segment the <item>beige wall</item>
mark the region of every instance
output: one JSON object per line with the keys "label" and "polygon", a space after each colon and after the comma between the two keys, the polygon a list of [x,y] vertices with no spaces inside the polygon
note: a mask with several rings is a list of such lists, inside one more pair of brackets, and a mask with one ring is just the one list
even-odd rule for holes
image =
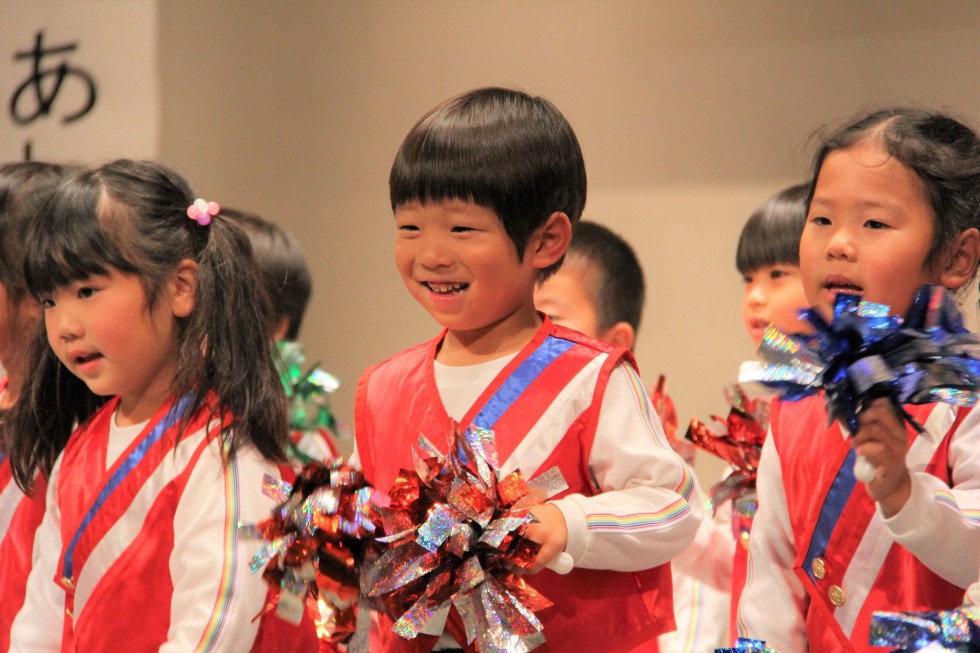
{"label": "beige wall", "polygon": [[[487,1],[281,2],[250,0],[160,2],[162,93],[161,156],[187,174],[203,195],[277,219],[301,238],[315,277],[314,297],[302,335],[313,357],[345,382],[335,404],[341,418],[351,424],[353,389],[362,368],[435,333],[434,323],[405,293],[392,263],[393,232],[386,185],[391,160],[405,133],[427,109],[451,95],[483,84],[518,86],[553,100],[573,123],[584,149],[590,186],[586,217],[608,224],[632,241],[646,270],[649,292],[637,354],[647,379],[665,371],[682,420],[727,412],[721,391],[751,352],[739,318],[741,284],[732,261],[742,221],[770,194],[804,176],[812,131],[879,104],[911,102],[949,108],[976,125],[980,122],[980,2],[721,0],[662,2]],[[716,480],[719,468],[708,465],[699,469],[704,480]]]}

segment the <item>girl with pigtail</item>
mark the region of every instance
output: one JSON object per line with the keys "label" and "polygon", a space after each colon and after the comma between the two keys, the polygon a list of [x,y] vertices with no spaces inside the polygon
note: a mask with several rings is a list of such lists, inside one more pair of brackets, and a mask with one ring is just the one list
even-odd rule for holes
{"label": "girl with pigtail", "polygon": [[259,543],[241,538],[237,524],[257,522],[274,506],[260,491],[264,474],[279,477],[287,424],[283,391],[265,339],[272,314],[262,290],[246,236],[211,202],[195,201],[188,183],[161,163],[121,160],[70,175],[29,228],[24,269],[28,291],[42,303],[43,321],[31,354],[32,379],[11,415],[9,453],[16,482],[27,491],[39,472],[48,479],[46,512],[36,539],[37,562],[29,578],[25,605],[13,621],[10,651],[242,651],[251,648],[266,595],[266,583],[248,565]]}

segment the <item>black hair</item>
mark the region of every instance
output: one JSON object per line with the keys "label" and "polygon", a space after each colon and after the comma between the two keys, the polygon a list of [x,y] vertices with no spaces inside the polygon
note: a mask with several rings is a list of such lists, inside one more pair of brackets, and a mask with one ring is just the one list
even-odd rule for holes
{"label": "black hair", "polygon": [[297,338],[312,291],[311,275],[298,241],[292,234],[258,215],[225,207],[222,212],[244,230],[250,240],[253,252],[277,320],[285,317],[288,323],[285,338],[292,341]]}
{"label": "black hair", "polygon": [[[207,406],[206,399],[213,394],[212,415],[231,420],[222,435],[229,456],[248,443],[270,460],[282,460],[288,427],[283,389],[270,352],[267,329],[273,319],[267,297],[255,280],[258,274],[247,236],[230,220],[218,213],[206,227],[188,218],[186,211],[195,198],[187,182],[167,166],[151,161],[118,160],[99,167],[79,171],[66,179],[28,228],[24,273],[29,291],[38,298],[64,285],[112,270],[138,276],[145,292],[148,311],[155,306],[170,274],[186,259],[197,263],[197,278],[194,309],[186,318],[177,318],[173,396],[191,396],[191,405],[180,421],[181,433],[195,413]],[[23,490],[28,491],[37,472],[47,475],[74,428],[105,402],[62,365],[48,345],[42,324],[31,349],[33,376],[11,414],[11,460],[14,477]]]}
{"label": "black hair", "polygon": [[11,302],[17,303],[28,293],[23,270],[26,231],[31,220],[39,211],[58,185],[73,168],[69,166],[35,161],[6,163],[0,167],[0,281],[3,285]]}
{"label": "black hair", "polygon": [[799,245],[807,214],[808,184],[799,184],[784,189],[775,194],[753,212],[742,229],[736,250],[736,266],[739,272],[744,275],[763,267],[783,264],[790,265],[799,265]]}
{"label": "black hair", "polygon": [[[396,155],[389,178],[390,197],[392,209],[411,202],[434,203],[453,199],[471,202],[494,211],[513,243],[521,260],[531,234],[555,212],[564,212],[573,224],[580,218],[586,199],[586,171],[579,143],[569,123],[551,101],[516,90],[500,88],[480,88],[455,97],[433,109],[417,122],[405,138]],[[539,273],[539,280],[547,278],[561,265],[559,261]]]}
{"label": "black hair", "polygon": [[638,333],[645,297],[645,284],[643,271],[635,252],[626,240],[606,227],[594,222],[583,220],[574,226],[572,239],[568,252],[569,259],[580,257],[589,265],[594,266],[596,273],[594,282],[587,284],[587,291],[596,309],[599,333],[605,331],[619,322],[627,322]]}
{"label": "black hair", "polygon": [[[933,242],[926,260],[927,264],[935,263],[961,232],[971,228],[980,228],[980,140],[974,130],[947,114],[906,107],[891,107],[864,114],[824,139],[814,158],[812,169],[812,180],[814,185],[824,161],[831,152],[849,148],[861,142],[870,141],[880,144],[889,155],[916,174],[922,182],[935,217]],[[813,194],[812,186],[807,202],[808,210]]]}

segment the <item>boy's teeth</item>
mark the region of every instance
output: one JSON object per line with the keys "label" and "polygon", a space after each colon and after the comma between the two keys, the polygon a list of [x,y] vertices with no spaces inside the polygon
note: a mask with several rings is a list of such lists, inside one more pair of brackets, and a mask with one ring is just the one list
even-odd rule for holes
{"label": "boy's teeth", "polygon": [[458,291],[463,289],[468,285],[464,283],[442,283],[428,282],[427,285],[431,291],[438,293],[449,293]]}

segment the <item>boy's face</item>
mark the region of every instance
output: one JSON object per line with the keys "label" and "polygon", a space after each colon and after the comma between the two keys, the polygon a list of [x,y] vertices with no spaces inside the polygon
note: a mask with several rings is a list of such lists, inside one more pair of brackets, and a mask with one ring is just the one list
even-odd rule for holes
{"label": "boy's face", "polygon": [[764,265],[745,274],[743,279],[745,284],[742,302],[742,317],[754,347],[758,348],[769,323],[787,334],[810,332],[809,324],[799,319],[798,315],[800,310],[809,307],[801,277],[799,266],[790,264]]}
{"label": "boy's face", "polygon": [[533,291],[538,271],[528,255],[519,261],[516,248],[493,210],[468,202],[452,200],[424,205],[413,203],[397,207],[394,214],[397,231],[395,253],[396,265],[410,293],[438,323],[456,333],[477,332],[499,329],[506,334],[508,324],[515,320],[526,320],[529,313],[533,315]]}
{"label": "boy's face", "polygon": [[589,280],[595,276],[592,272],[594,267],[583,257],[569,253],[559,271],[536,287],[534,298],[535,308],[547,315],[556,324],[573,329],[589,337],[602,339],[599,330],[598,313],[590,293]]}

